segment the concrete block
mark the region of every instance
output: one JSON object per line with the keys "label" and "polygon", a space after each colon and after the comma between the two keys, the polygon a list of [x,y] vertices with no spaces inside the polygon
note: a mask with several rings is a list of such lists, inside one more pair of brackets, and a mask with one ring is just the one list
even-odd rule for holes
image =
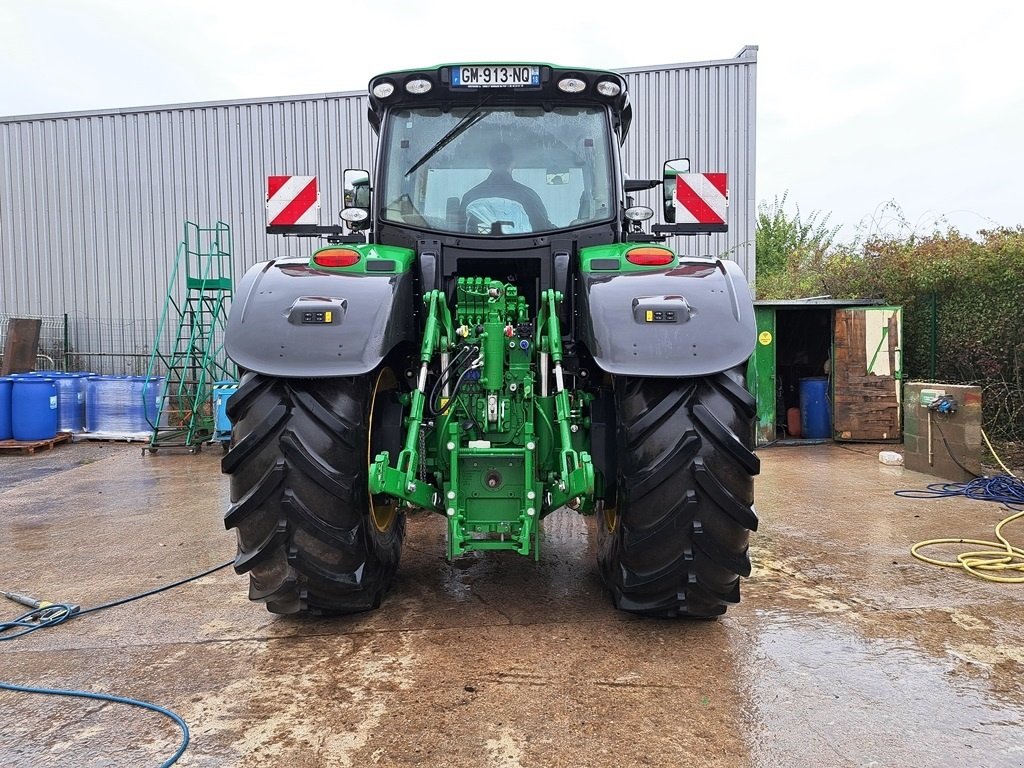
{"label": "concrete block", "polygon": [[[912,454],[904,453],[904,465],[908,469],[937,477],[941,479],[953,482],[967,482],[974,478],[974,474],[966,471],[955,463],[944,449],[934,452],[931,464],[928,460],[927,452]],[[972,467],[970,463],[963,462],[965,466],[971,469],[975,474],[978,470],[977,466]]]}
{"label": "concrete block", "polygon": [[[908,469],[929,474],[951,481],[961,482],[971,480],[973,475],[962,468],[959,464],[978,474],[981,469],[980,461],[982,454],[982,404],[980,387],[932,382],[911,382],[904,385],[904,462]],[[921,390],[938,390],[957,400],[957,412],[952,414],[930,413],[920,402]],[[929,412],[931,424],[931,460],[929,460]]]}

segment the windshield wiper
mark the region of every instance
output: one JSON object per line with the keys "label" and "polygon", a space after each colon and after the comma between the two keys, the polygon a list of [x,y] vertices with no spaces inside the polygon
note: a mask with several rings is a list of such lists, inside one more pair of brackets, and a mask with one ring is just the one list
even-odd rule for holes
{"label": "windshield wiper", "polygon": [[429,149],[405,172],[404,176],[408,177],[420,167],[462,133],[486,117],[481,111],[492,95],[489,94],[478,103],[450,130]]}

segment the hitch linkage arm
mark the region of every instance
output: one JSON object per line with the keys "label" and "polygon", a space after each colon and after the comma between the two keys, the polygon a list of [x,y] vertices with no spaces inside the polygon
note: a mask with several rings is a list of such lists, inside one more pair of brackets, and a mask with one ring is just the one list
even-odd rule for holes
{"label": "hitch linkage arm", "polygon": [[589,453],[582,451],[578,452],[573,448],[570,427],[570,404],[569,395],[564,386],[564,377],[561,363],[563,359],[558,307],[563,295],[559,292],[551,289],[543,291],[538,321],[539,348],[548,352],[552,363],[555,385],[555,414],[559,435],[560,478],[550,491],[549,509],[554,509],[578,498],[581,505],[588,507],[593,498],[595,482],[594,468]]}
{"label": "hitch linkage arm", "polygon": [[426,479],[416,477],[421,458],[419,448],[419,441],[426,398],[426,384],[429,364],[437,352],[445,347],[453,337],[452,321],[442,291],[432,291],[423,296],[427,308],[425,325],[420,357],[421,364],[416,386],[412,392],[409,415],[406,420],[407,429],[404,447],[399,454],[396,467],[390,466],[389,452],[383,451],[374,458],[369,474],[369,490],[372,495],[384,494],[404,500],[419,508],[439,511],[441,499],[439,490]]}

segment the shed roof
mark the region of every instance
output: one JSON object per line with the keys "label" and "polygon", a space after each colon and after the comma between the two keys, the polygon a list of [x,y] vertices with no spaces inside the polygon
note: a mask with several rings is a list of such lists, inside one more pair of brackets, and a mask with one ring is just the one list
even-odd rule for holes
{"label": "shed roof", "polygon": [[754,306],[765,307],[790,308],[819,307],[847,307],[870,306],[883,306],[887,303],[883,299],[875,298],[849,299],[835,299],[831,297],[813,297],[804,299],[778,300],[754,300]]}

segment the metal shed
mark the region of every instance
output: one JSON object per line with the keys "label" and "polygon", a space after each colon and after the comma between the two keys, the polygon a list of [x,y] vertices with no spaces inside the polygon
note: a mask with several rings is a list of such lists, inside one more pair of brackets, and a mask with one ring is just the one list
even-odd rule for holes
{"label": "metal shed", "polygon": [[[755,351],[748,365],[748,387],[757,399],[757,444],[815,440],[897,442],[901,440],[902,336],[902,308],[887,306],[880,300],[838,300],[825,297],[803,300],[754,302],[758,336]],[[808,402],[814,396],[811,387],[820,385],[825,398],[822,411],[817,403]],[[822,428],[808,430],[808,419]]]}
{"label": "metal shed", "polygon": [[[309,242],[270,237],[264,233],[266,176],[278,174],[315,175],[320,179],[321,223],[331,224],[342,205],[341,172],[345,167],[371,167],[376,141],[366,120],[367,95],[347,92],[0,118],[0,256],[6,268],[0,287],[0,336],[10,316],[50,318],[53,356],[76,354],[76,363],[106,373],[139,372],[137,364],[148,356],[185,220],[211,225],[220,220],[231,226],[235,275],[266,257],[309,252]],[[755,188],[756,46],[746,46],[732,59],[623,69],[636,111],[624,158],[627,172],[634,178],[660,178],[663,160],[688,156],[694,170],[729,172],[729,234],[677,239],[676,246],[684,253],[717,255],[738,261],[751,281],[754,274]]]}

